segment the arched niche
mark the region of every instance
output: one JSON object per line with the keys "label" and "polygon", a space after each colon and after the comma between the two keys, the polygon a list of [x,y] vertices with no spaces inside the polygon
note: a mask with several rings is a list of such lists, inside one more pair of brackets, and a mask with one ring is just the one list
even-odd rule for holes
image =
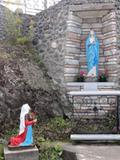
{"label": "arched niche", "polygon": [[77,75],[79,75],[80,70],[84,70],[87,74],[86,54],[85,47],[85,42],[91,26],[96,33],[100,43],[100,47],[99,72],[104,72],[106,68],[108,71],[109,81],[114,82],[116,81],[118,75],[117,74],[118,70],[117,69],[118,63],[117,58],[118,60],[117,49],[117,34],[116,17],[115,8],[114,4],[110,3],[110,4],[103,3],[101,4],[93,4],[75,5],[71,5],[69,10],[69,14],[67,22],[66,43],[65,63],[64,70],[64,76],[65,82],[74,82]]}

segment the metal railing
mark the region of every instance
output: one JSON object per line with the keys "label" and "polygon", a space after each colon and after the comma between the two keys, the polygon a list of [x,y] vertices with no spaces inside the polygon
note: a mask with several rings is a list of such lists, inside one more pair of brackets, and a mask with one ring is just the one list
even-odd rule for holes
{"label": "metal railing", "polygon": [[61,0],[0,0],[0,4],[8,8],[13,11],[17,10],[15,9],[20,9],[24,12],[22,13],[28,14],[35,15],[35,14],[40,12],[45,9],[46,9],[51,6],[54,5],[60,1]]}
{"label": "metal railing", "polygon": [[71,118],[74,123],[74,127],[75,126],[73,130],[74,133],[117,133],[119,130],[120,123],[119,110],[119,101],[120,91],[80,91],[76,92],[70,92],[68,93],[73,107],[72,109],[72,113]]}

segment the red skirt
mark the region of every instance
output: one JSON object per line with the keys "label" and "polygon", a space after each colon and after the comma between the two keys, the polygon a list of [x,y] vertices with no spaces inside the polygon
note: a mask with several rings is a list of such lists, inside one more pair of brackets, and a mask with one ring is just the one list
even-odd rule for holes
{"label": "red skirt", "polygon": [[36,122],[32,121],[30,121],[26,120],[25,122],[25,126],[26,126],[25,130],[22,134],[15,136],[11,137],[9,141],[9,145],[12,146],[18,146],[23,142],[24,142],[26,137],[27,131],[27,126],[32,125]]}
{"label": "red skirt", "polygon": [[20,143],[21,145],[22,141],[23,143],[26,137],[27,129],[25,129],[25,130],[22,134],[15,136],[11,137],[9,141],[9,145],[12,146],[19,146]]}

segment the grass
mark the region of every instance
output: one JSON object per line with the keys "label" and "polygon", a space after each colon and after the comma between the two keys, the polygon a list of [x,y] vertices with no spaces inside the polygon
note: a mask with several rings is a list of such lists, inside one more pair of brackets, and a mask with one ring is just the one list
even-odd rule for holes
{"label": "grass", "polygon": [[52,141],[48,140],[44,142],[40,142],[39,147],[39,154],[40,152],[39,159],[42,160],[49,160],[47,159],[54,160],[64,160],[62,158],[62,154],[63,150],[62,147],[64,144],[64,142],[58,141]]}
{"label": "grass", "polygon": [[[42,125],[42,121],[41,123],[38,116],[38,123],[35,127],[34,125],[34,137],[35,143],[37,146],[39,150],[39,159],[42,160],[62,160],[62,151],[63,153],[62,147],[67,141],[68,140],[71,129],[71,122],[70,124],[69,120],[65,120],[61,117],[57,117],[47,120]],[[6,130],[3,136],[4,139],[7,140],[12,136],[17,135],[18,131],[17,132],[17,128],[13,129]],[[3,145],[1,145],[0,160],[4,160],[3,157]]]}
{"label": "grass", "polygon": [[2,143],[1,145],[0,143],[0,160],[4,160],[3,147]]}

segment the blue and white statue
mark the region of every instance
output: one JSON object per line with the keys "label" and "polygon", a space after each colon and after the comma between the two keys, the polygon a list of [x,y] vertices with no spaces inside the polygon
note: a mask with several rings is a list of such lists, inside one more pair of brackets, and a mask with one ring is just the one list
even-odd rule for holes
{"label": "blue and white statue", "polygon": [[94,31],[91,29],[86,41],[86,52],[87,60],[88,72],[87,76],[90,77],[97,77],[98,75],[98,71],[99,55],[99,42]]}

